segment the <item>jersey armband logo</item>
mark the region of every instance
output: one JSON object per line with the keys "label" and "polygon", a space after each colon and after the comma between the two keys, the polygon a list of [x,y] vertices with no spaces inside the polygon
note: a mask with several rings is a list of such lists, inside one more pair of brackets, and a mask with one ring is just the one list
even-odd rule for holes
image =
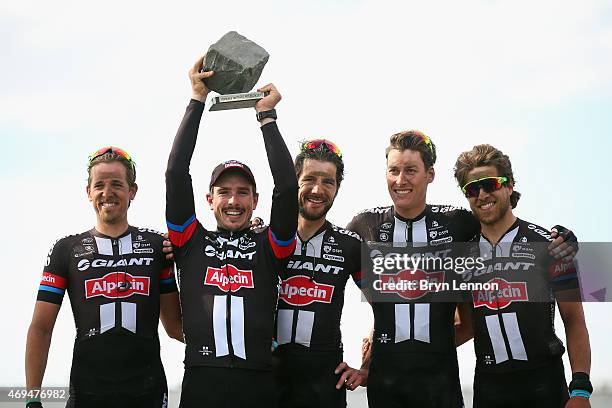
{"label": "jersey armband logo", "polygon": [[567,262],[567,261],[560,260],[553,263],[549,266],[549,277],[551,281],[557,281],[569,279],[576,278],[576,268],[574,262],[572,261]]}

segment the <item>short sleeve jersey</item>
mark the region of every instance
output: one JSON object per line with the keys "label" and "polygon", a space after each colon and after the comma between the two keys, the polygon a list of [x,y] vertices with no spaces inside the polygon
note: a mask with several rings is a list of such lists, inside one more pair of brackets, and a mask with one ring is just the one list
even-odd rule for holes
{"label": "short sleeve jersey", "polygon": [[[455,354],[454,327],[454,318],[456,302],[435,302],[427,303],[427,294],[420,294],[418,299],[404,299],[400,302],[372,302],[374,317],[374,329],[372,353],[394,353],[398,352]],[[448,246],[453,243],[466,242],[480,231],[479,224],[469,211],[446,205],[427,205],[424,211],[415,219],[407,219],[396,214],[393,207],[378,207],[361,212],[348,224],[347,228],[356,232],[367,242],[398,244],[426,245],[433,248]],[[368,284],[364,275],[363,288]]]}
{"label": "short sleeve jersey", "polygon": [[565,350],[561,340],[556,336],[554,327],[555,305],[555,293],[577,293],[578,283],[576,269],[573,261],[556,260],[549,255],[547,248],[552,239],[549,231],[535,224],[517,219],[496,245],[492,245],[483,235],[474,237],[475,249],[483,259],[484,267],[464,275],[464,281],[497,286],[475,288],[469,295],[474,331],[474,343],[477,360],[476,371],[493,372],[505,372],[533,368],[544,365],[561,356]]}
{"label": "short sleeve jersey", "polygon": [[92,372],[114,376],[121,376],[159,360],[158,324],[159,318],[160,295],[177,291],[172,264],[166,261],[162,248],[163,236],[156,231],[130,226],[122,236],[114,238],[103,235],[94,229],[80,234],[68,236],[57,241],[48,255],[38,293],[37,300],[61,305],[64,292],[68,292],[76,326],[76,333],[73,366],[83,365]]}
{"label": "short sleeve jersey", "polygon": [[286,271],[281,272],[282,280],[276,322],[276,339],[279,345],[296,344],[310,350],[329,351],[342,349],[340,326],[346,284],[350,276],[359,287],[361,279],[360,245],[362,240],[356,233],[336,226],[327,221],[310,239],[303,241],[298,235],[295,249],[289,260]]}

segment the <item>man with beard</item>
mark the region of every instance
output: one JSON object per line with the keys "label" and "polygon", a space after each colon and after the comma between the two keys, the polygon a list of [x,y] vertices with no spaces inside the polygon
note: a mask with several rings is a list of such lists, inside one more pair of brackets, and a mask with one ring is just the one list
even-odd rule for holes
{"label": "man with beard", "polygon": [[[364,362],[362,371],[367,373],[369,407],[373,408],[384,407],[462,407],[463,403],[459,380],[455,341],[455,318],[456,302],[425,302],[426,294],[416,299],[393,302],[383,302],[371,301],[374,315],[374,331],[370,357]],[[422,246],[448,248],[451,243],[466,242],[479,232],[479,223],[470,212],[448,205],[426,205],[426,194],[429,183],[433,182],[435,175],[436,147],[429,137],[418,131],[406,131],[392,135],[386,151],[387,166],[386,175],[388,191],[394,205],[365,210],[353,218],[346,228],[358,233],[364,241],[387,243],[394,246],[417,248]],[[367,290],[375,294],[375,290],[368,286]]]}
{"label": "man with beard", "polygon": [[[326,220],[326,214],[332,206],[343,178],[344,165],[339,147],[327,140],[313,140],[302,143],[300,152],[295,160],[295,171],[298,178],[298,194],[299,212],[296,248],[289,260],[287,271],[283,272],[278,308],[275,340],[277,347],[274,353],[274,370],[278,408],[319,407],[346,407],[346,394],[345,381],[347,374],[339,375],[342,370],[353,370],[344,364],[339,366],[343,358],[340,323],[344,299],[344,289],[350,276],[359,287],[361,277],[360,256],[360,239],[355,233],[336,226]],[[359,385],[360,380],[357,372],[351,383],[346,385],[350,390]]]}
{"label": "man with beard", "polygon": [[[463,275],[464,282],[475,281],[500,284],[499,290],[472,290],[469,304],[473,327],[475,352],[477,360],[474,382],[474,408],[532,407],[588,407],[592,387],[589,380],[590,362],[590,345],[579,293],[576,271],[573,261],[555,261],[545,249],[552,240],[550,232],[534,224],[517,218],[513,212],[521,195],[515,190],[515,181],[509,157],[491,145],[478,145],[458,157],[455,167],[455,177],[481,227],[480,233],[474,238],[476,255],[485,260],[483,270]],[[565,350],[562,343],[555,334],[554,323],[555,298],[565,328],[569,358],[573,374],[568,393],[561,357]]]}

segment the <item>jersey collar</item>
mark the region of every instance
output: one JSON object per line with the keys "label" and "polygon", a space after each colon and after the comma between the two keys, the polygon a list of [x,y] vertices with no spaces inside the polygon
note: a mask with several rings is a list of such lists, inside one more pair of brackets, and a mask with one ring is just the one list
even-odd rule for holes
{"label": "jersey collar", "polygon": [[394,206],[392,206],[392,212],[394,217],[404,222],[409,223],[415,222],[418,221],[426,216],[430,209],[430,205],[426,205],[425,209],[416,217],[414,218],[409,218],[403,217],[396,212]]}

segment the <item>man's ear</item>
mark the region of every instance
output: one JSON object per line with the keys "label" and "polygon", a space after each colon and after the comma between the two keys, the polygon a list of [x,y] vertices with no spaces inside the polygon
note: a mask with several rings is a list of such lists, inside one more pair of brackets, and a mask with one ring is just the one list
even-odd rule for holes
{"label": "man's ear", "polygon": [[428,176],[427,175],[428,183],[432,183],[434,181],[435,177],[435,170],[433,166],[427,170]]}
{"label": "man's ear", "polygon": [[130,201],[135,199],[136,194],[138,190],[138,186],[135,182],[130,188]]}
{"label": "man's ear", "polygon": [[259,195],[258,193],[254,193],[253,202],[253,210],[255,210],[257,206],[258,202]]}
{"label": "man's ear", "polygon": [[208,202],[209,206],[210,209],[213,210],[213,197],[211,193],[207,193],[206,196],[206,201]]}

